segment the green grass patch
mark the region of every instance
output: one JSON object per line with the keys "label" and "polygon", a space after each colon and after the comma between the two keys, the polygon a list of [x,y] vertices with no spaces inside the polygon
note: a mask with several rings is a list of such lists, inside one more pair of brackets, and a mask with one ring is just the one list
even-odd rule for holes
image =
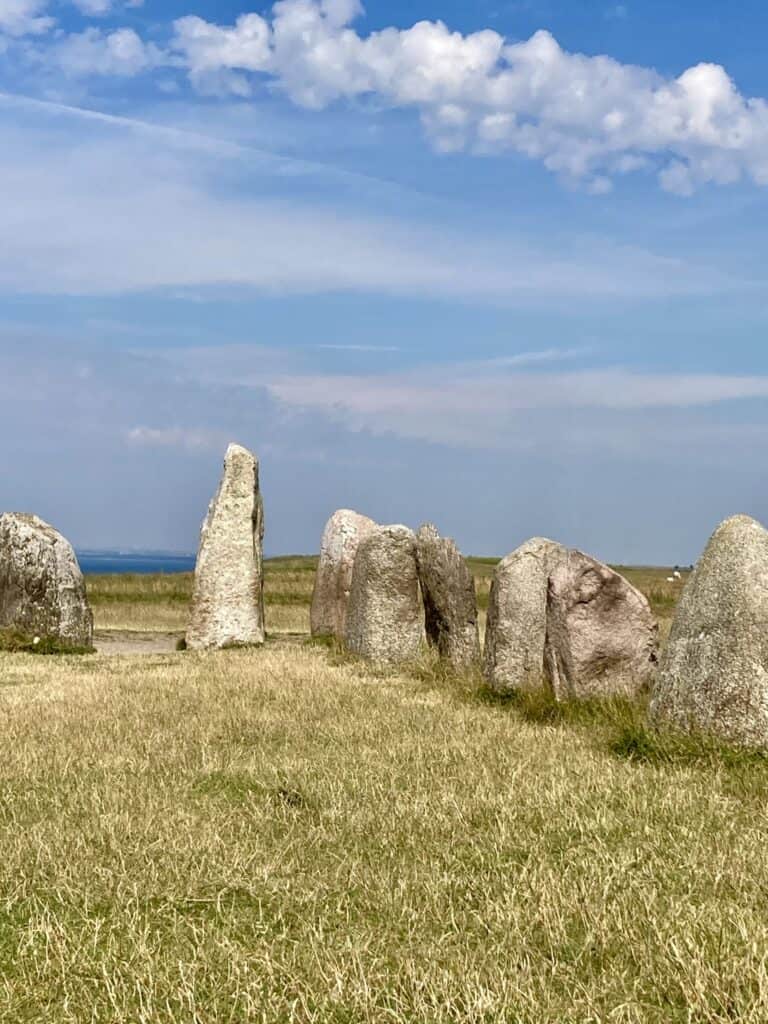
{"label": "green grass patch", "polygon": [[287,572],[304,572],[312,574],[316,571],[319,559],[318,556],[303,556],[289,555],[266,559],[264,563],[265,574]]}
{"label": "green grass patch", "polygon": [[312,635],[305,638],[304,643],[306,646],[326,649],[331,651],[335,651],[343,649],[343,644],[335,635],[328,634],[326,635]]}
{"label": "green grass patch", "polygon": [[509,707],[528,724],[581,729],[590,736],[598,749],[603,749],[620,759],[652,767],[676,768],[692,766],[723,771],[758,770],[753,780],[761,791],[768,785],[768,752],[739,747],[705,734],[657,728],[649,723],[647,700],[610,697],[581,700],[557,701],[549,687],[543,685],[540,689],[499,696],[486,688],[481,693],[481,699],[493,704]]}
{"label": "green grass patch", "polygon": [[86,576],[86,583],[89,601],[93,607],[126,603],[147,605],[186,604],[191,600],[193,585],[193,573],[174,573],[172,574],[110,574]]}
{"label": "green grass patch", "polygon": [[734,769],[747,767],[760,768],[768,781],[768,752],[739,747],[701,733],[686,733],[654,728],[639,716],[635,721],[627,723],[620,727],[608,747],[616,756],[639,763],[656,766],[690,765]]}
{"label": "green grass patch", "polygon": [[605,726],[616,728],[631,727],[644,719],[646,711],[644,703],[613,697],[560,701],[556,700],[549,686],[543,685],[538,689],[527,691],[517,691],[510,695],[496,698],[502,702],[508,702],[525,721],[534,724],[554,725]]}
{"label": "green grass patch", "polygon": [[247,804],[255,800],[267,800],[282,808],[293,810],[303,810],[311,807],[311,801],[303,789],[282,777],[272,784],[268,784],[243,771],[215,771],[202,776],[195,785],[195,790],[199,795],[222,798],[234,804]]}
{"label": "green grass patch", "polygon": [[85,655],[94,653],[95,649],[91,646],[72,645],[53,637],[35,637],[16,630],[0,630],[0,652],[13,653],[23,653],[46,656],[67,655]]}
{"label": "green grass patch", "polygon": [[266,607],[290,607],[294,606],[309,607],[311,604],[311,592],[302,591],[288,592],[271,592],[265,588],[264,601]]}

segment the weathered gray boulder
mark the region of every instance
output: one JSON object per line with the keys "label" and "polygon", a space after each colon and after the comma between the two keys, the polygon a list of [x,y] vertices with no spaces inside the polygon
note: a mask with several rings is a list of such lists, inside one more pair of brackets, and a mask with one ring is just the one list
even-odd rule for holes
{"label": "weathered gray boulder", "polygon": [[346,646],[349,651],[378,664],[395,664],[409,661],[419,656],[424,638],[424,616],[419,590],[416,556],[416,538],[414,532],[403,525],[379,527],[367,535],[359,545],[354,565],[346,622]]}
{"label": "weathered gray boulder", "polygon": [[88,602],[83,577],[74,552],[68,541],[51,526],[32,514],[6,513],[0,516],[0,629],[14,629],[28,635],[55,639],[72,646],[90,647],[93,639],[93,618]]}
{"label": "weathered gray boulder", "polygon": [[760,523],[746,516],[737,516],[722,523],[713,534],[700,561],[685,588],[678,607],[651,700],[650,718],[658,725],[667,724],[686,731],[705,732],[735,744],[768,749],[768,532]]}
{"label": "weathered gray boulder", "polygon": [[348,605],[354,565],[360,541],[378,527],[374,521],[365,516],[350,510],[344,509],[335,512],[326,525],[322,538],[319,561],[315,581],[310,614],[311,631],[313,636],[331,636],[344,641]]}
{"label": "weathered gray boulder", "polygon": [[427,641],[436,647],[441,658],[457,669],[467,668],[480,661],[477,603],[473,576],[453,540],[441,536],[433,524],[424,524],[417,533],[417,563],[424,606]]}
{"label": "weathered gray boulder", "polygon": [[605,565],[579,551],[571,550],[554,566],[549,577],[547,607],[547,633],[545,647],[545,670],[557,700],[610,696],[635,696],[649,689],[656,671],[658,650],[658,627],[645,597],[623,577]]}
{"label": "weathered gray boulder", "polygon": [[192,650],[261,644],[265,641],[262,550],[264,524],[262,500],[259,488],[259,467],[257,459],[245,448],[232,443],[226,453],[222,480],[203,524],[196,566],[190,622],[187,634],[187,646]]}
{"label": "weathered gray boulder", "polygon": [[543,538],[533,538],[502,560],[495,570],[489,598],[484,651],[484,675],[490,687],[500,693],[538,689],[545,685],[544,656],[547,625],[547,595],[549,578],[556,565],[567,557],[567,549],[556,542]]}

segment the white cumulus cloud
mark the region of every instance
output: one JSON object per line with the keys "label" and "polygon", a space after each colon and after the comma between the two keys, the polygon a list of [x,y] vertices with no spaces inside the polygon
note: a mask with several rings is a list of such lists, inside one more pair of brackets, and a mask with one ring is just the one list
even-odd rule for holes
{"label": "white cumulus cloud", "polygon": [[11,36],[36,35],[47,31],[54,25],[54,20],[44,13],[48,5],[46,0],[0,0],[0,33],[5,33]]}
{"label": "white cumulus cloud", "polygon": [[[193,14],[174,20],[166,50],[145,41],[130,27],[107,32],[91,27],[80,33],[52,39],[37,57],[47,57],[69,76],[134,76],[166,65],[185,69],[194,88],[205,93],[230,93],[247,99],[266,85],[301,107],[320,110],[338,102],[373,97],[379,104],[416,110],[433,145],[444,152],[518,153],[598,195],[609,191],[617,177],[636,172],[655,172],[662,189],[685,196],[707,183],[725,185],[744,180],[768,186],[768,101],[743,95],[721,65],[702,62],[671,78],[650,68],[624,64],[610,57],[565,51],[551,33],[540,29],[527,40],[512,42],[491,28],[463,35],[440,21],[421,21],[405,29],[389,27],[362,35],[353,25],[363,10],[360,0],[277,0],[267,13],[242,13],[232,25],[220,25]],[[53,25],[44,0],[0,0],[0,32],[15,36],[43,32]],[[96,17],[113,11],[115,0],[73,0],[83,13]],[[126,0],[133,7],[142,0]]]}
{"label": "white cumulus cloud", "polygon": [[548,31],[539,31],[526,41],[511,43],[495,31],[486,30],[464,35],[439,22],[422,21],[405,30],[391,27],[362,36],[350,25],[362,9],[357,0],[277,0],[269,17],[247,13],[227,28],[191,16],[175,21],[172,49],[182,58],[194,84],[203,84],[219,73],[219,84],[241,94],[249,91],[248,76],[264,76],[301,106],[319,109],[339,100],[372,95],[389,104],[417,109],[430,136],[440,149],[511,150],[538,161],[567,178],[586,181],[594,193],[608,191],[615,176],[655,166],[662,187],[685,196],[704,182],[727,184],[743,178],[768,185],[768,103],[743,96],[721,66],[704,62],[669,79],[648,68],[623,64],[607,56],[589,56],[565,51]]}
{"label": "white cumulus cloud", "polygon": [[76,76],[96,73],[105,75],[132,77],[164,62],[162,55],[154,45],[145,43],[133,29],[122,28],[109,33],[90,27],[81,33],[71,34],[55,45],[54,51],[56,62],[65,73]]}

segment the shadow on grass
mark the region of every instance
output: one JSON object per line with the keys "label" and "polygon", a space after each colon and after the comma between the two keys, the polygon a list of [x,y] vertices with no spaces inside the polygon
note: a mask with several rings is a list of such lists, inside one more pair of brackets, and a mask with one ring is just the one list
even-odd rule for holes
{"label": "shadow on grass", "polygon": [[768,753],[733,745],[706,734],[681,732],[654,726],[648,720],[648,700],[620,698],[599,698],[558,702],[550,690],[544,687],[538,691],[514,694],[507,698],[494,698],[509,704],[525,721],[533,724],[550,725],[589,729],[594,736],[596,745],[620,759],[647,766],[668,767],[696,766],[740,769],[746,767],[761,768],[760,776],[768,780]]}
{"label": "shadow on grass", "polygon": [[313,801],[302,788],[290,780],[282,776],[273,784],[269,784],[244,771],[224,771],[220,770],[204,774],[196,782],[194,788],[196,793],[202,796],[223,798],[233,804],[245,804],[254,799],[271,801],[276,805],[291,811],[309,810],[313,808]]}
{"label": "shadow on grass", "polygon": [[488,687],[479,669],[458,673],[433,656],[426,656],[412,670],[413,676],[430,689],[438,689],[464,703],[481,704],[515,716],[530,725],[568,729],[588,736],[596,748],[621,760],[651,767],[696,767],[734,770],[749,769],[754,780],[761,788],[768,784],[768,752],[739,747],[704,734],[680,732],[653,726],[648,720],[648,699],[610,698],[558,701],[546,683],[534,690],[499,694]]}
{"label": "shadow on grass", "polygon": [[[768,787],[768,752],[736,746],[705,734],[680,732],[653,726],[648,720],[648,697],[636,699],[613,697],[558,701],[545,681],[539,689],[501,694],[495,693],[485,682],[479,665],[469,669],[457,670],[438,658],[434,650],[425,650],[421,658],[407,666],[407,674],[428,690],[437,690],[447,697],[460,703],[496,709],[503,714],[511,714],[530,725],[568,729],[586,735],[596,749],[621,760],[644,766],[662,768],[697,767],[729,772],[741,792],[763,795]],[[343,645],[332,638],[311,638],[304,643],[327,650],[332,665],[366,664],[358,658],[345,652]],[[366,667],[368,672],[385,679],[391,670]]]}

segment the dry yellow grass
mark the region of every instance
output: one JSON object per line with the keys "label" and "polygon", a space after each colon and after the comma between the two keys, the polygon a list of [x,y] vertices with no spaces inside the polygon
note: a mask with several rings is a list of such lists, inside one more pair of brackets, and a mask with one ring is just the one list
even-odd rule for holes
{"label": "dry yellow grass", "polygon": [[[44,658],[0,653],[0,712],[4,741],[0,801],[0,1024],[208,1024],[254,1022],[309,1024],[492,1024],[691,1023],[768,1021],[768,921],[765,917],[768,763],[758,758],[659,752],[638,725],[643,709],[587,709],[555,715],[545,705],[492,701],[476,679],[444,680],[429,662],[399,674],[378,673],[327,649],[282,636],[261,650],[120,657]],[[305,630],[311,572],[283,564],[267,578],[272,633]],[[132,601],[143,613],[185,603],[183,580],[143,582],[154,598],[135,601],[136,587],[102,580],[96,615]],[[661,586],[656,570],[641,581],[648,591]],[[671,607],[666,591],[655,604]]]}
{"label": "dry yellow grass", "polygon": [[598,729],[532,725],[512,706],[481,700],[473,684],[436,683],[410,675],[383,676],[317,648],[282,641],[260,651],[139,658],[0,658],[0,709],[5,740],[0,807],[0,1018],[4,1022],[318,1022],[641,1022],[736,1021],[758,1024],[768,1019],[765,804],[768,777],[760,765],[646,767],[615,757]]}

